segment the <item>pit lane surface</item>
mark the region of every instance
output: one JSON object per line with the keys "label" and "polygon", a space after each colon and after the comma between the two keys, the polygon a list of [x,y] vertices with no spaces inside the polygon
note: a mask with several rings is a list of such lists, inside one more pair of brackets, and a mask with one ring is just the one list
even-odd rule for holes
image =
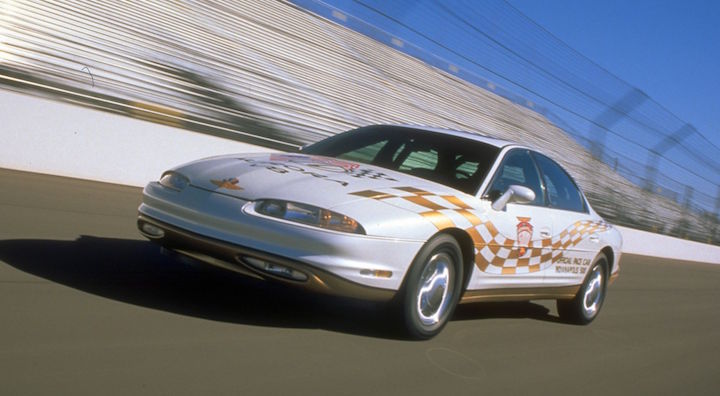
{"label": "pit lane surface", "polygon": [[0,394],[335,394],[339,395],[510,394],[715,394],[720,385],[720,266],[624,255],[620,279],[611,287],[602,313],[592,325],[584,327],[559,323],[553,302],[511,303],[484,303],[461,306],[445,330],[433,340],[422,342],[404,341],[371,306],[295,293],[207,268],[192,266],[161,254],[159,249],[138,235],[134,224],[140,189],[0,169]]}

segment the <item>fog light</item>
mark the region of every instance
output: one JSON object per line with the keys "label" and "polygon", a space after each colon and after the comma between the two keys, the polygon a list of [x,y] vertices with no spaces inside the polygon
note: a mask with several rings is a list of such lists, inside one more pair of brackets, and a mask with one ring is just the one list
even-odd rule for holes
{"label": "fog light", "polygon": [[148,237],[155,238],[162,238],[164,235],[164,231],[158,227],[155,226],[149,223],[143,223],[141,229]]}
{"label": "fog light", "polygon": [[298,281],[306,281],[309,277],[302,272],[296,270],[285,266],[265,261],[257,258],[246,256],[239,257],[242,261],[259,270],[273,275]]}

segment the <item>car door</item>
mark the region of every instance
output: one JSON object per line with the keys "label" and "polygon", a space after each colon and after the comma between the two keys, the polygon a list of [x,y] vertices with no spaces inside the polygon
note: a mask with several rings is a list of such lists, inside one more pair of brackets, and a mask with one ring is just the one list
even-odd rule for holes
{"label": "car door", "polygon": [[545,195],[539,171],[528,149],[516,148],[506,152],[481,197],[486,200],[495,201],[511,186],[516,185],[527,187],[535,193],[535,199],[531,202],[522,204],[511,202],[500,210],[490,209],[488,213],[488,221],[477,229],[479,234],[473,237],[486,245],[480,246],[476,259],[477,266],[484,274],[482,283],[500,287],[510,286],[527,287],[542,286],[544,271],[548,267],[543,265],[543,260],[549,260],[550,246],[543,245],[543,241],[548,241],[553,234],[553,223],[551,210],[545,206]]}
{"label": "car door", "polygon": [[546,190],[547,204],[552,213],[553,225],[555,232],[552,239],[553,255],[552,264],[546,273],[545,282],[548,287],[576,284],[580,283],[599,249],[597,236],[593,234],[604,227],[604,223],[594,220],[590,213],[585,199],[576,184],[565,170],[553,160],[541,154],[534,152],[533,156],[540,170],[543,183]]}

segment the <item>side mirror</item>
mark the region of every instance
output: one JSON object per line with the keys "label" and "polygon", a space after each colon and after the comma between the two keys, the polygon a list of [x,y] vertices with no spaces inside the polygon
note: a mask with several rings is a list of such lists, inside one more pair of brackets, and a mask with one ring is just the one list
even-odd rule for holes
{"label": "side mirror", "polygon": [[516,185],[511,185],[499,198],[492,203],[492,208],[497,211],[503,211],[508,203],[528,203],[534,201],[536,197],[534,191],[527,187]]}

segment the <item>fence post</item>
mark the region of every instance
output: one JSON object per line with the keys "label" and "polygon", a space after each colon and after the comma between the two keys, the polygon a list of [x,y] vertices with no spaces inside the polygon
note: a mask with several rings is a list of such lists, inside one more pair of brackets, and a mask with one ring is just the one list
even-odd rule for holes
{"label": "fence post", "polygon": [[683,205],[686,210],[689,210],[691,207],[691,203],[693,196],[694,192],[694,188],[692,186],[686,185],[685,188]]}
{"label": "fence post", "polygon": [[682,142],[688,136],[696,132],[696,129],[690,124],[685,124],[674,132],[666,136],[651,149],[648,149],[649,155],[648,161],[646,165],[645,184],[645,190],[650,191],[654,191],[658,170],[659,158],[669,150]]}
{"label": "fence post", "polygon": [[644,189],[649,192],[655,192],[657,174],[658,172],[658,164],[660,156],[658,152],[653,149],[649,149],[649,157],[645,169],[645,178]]}
{"label": "fence post", "polygon": [[590,127],[590,148],[591,154],[601,161],[603,161],[605,142],[608,129],[622,119],[628,116],[629,113],[644,102],[648,97],[644,92],[638,89],[633,89],[626,94],[611,106],[607,108],[593,120],[594,124]]}

